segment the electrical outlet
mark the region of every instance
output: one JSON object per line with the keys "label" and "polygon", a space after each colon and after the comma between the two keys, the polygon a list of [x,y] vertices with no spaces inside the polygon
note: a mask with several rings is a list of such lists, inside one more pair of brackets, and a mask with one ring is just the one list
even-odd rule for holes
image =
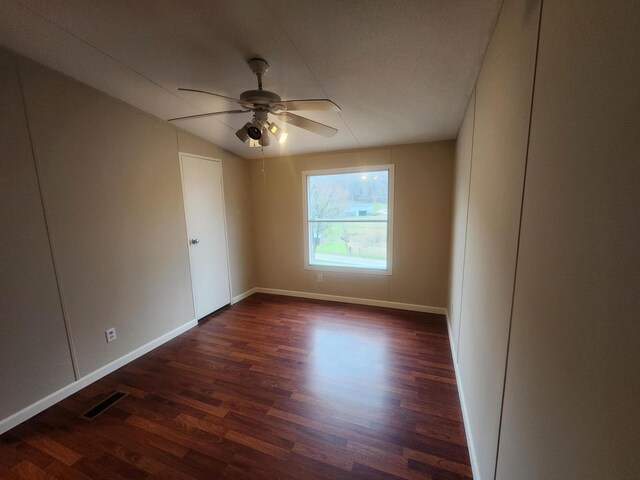
{"label": "electrical outlet", "polygon": [[323,281],[323,274],[318,274],[317,276],[318,282],[322,283]]}
{"label": "electrical outlet", "polygon": [[116,334],[115,328],[110,328],[105,331],[106,339],[107,343],[109,343],[114,341],[117,339]]}

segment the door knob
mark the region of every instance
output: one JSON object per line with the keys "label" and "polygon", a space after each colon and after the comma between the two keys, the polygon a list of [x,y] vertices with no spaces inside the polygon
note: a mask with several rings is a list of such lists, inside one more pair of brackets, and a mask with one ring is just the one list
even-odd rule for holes
{"label": "door knob", "polygon": [[199,243],[199,239],[198,238],[194,238],[190,240],[190,242],[193,246],[194,245]]}

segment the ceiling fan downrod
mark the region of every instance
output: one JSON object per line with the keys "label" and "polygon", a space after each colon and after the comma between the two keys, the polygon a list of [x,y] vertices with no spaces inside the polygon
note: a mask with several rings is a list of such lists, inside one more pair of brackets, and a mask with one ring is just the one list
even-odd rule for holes
{"label": "ceiling fan downrod", "polygon": [[254,58],[247,61],[252,71],[256,74],[258,81],[258,89],[263,91],[262,82],[262,76],[268,71],[269,67],[268,63],[266,60],[259,58]]}

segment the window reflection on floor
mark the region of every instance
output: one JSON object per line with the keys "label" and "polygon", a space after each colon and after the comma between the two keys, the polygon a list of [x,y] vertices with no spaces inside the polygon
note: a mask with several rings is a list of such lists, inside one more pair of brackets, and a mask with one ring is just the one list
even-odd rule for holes
{"label": "window reflection on floor", "polygon": [[310,359],[310,389],[324,402],[334,407],[360,408],[370,410],[374,410],[383,406],[385,397],[385,387],[387,380],[386,363],[387,349],[385,337],[379,332],[374,332],[364,329],[354,329],[336,325],[335,327],[325,324],[313,331],[313,349]]}

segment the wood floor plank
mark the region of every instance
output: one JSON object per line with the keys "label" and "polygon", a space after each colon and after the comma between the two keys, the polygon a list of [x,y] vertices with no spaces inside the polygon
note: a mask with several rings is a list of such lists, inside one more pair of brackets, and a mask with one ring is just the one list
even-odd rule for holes
{"label": "wood floor plank", "polygon": [[73,465],[77,461],[81,459],[82,455],[68,448],[45,435],[41,434],[28,434],[23,438],[26,443],[39,450],[53,457],[63,463],[69,466]]}
{"label": "wood floor plank", "polygon": [[19,478],[29,480],[55,480],[55,478],[49,474],[44,470],[38,466],[26,460],[24,460],[11,468],[12,472],[16,473]]}
{"label": "wood floor plank", "polygon": [[423,452],[421,452],[405,448],[403,455],[405,459],[417,461],[430,466],[435,467],[442,472],[446,471],[452,474],[455,474],[462,478],[471,478],[471,470],[469,465],[454,462]]}
{"label": "wood floor plank", "polygon": [[[0,477],[11,479],[35,478],[52,479],[142,479],[327,480],[368,479],[467,480],[472,477],[445,319],[439,315],[260,294],[256,294],[206,319],[195,327],[89,386],[0,437]],[[91,422],[80,420],[78,416],[116,389],[130,394]]]}

